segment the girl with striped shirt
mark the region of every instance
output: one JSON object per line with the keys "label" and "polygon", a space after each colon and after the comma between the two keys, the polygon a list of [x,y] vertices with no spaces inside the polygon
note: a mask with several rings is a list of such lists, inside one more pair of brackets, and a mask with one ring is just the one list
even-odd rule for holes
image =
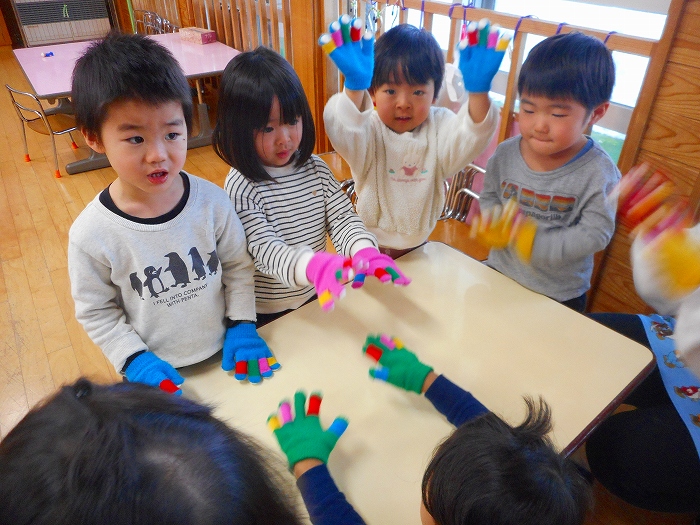
{"label": "girl with striped shirt", "polygon": [[[255,289],[258,326],[304,304],[317,295],[324,310],[330,310],[344,292],[343,282],[354,274],[353,288],[361,286],[366,275],[374,275],[383,281],[406,286],[410,281],[401,272],[390,257],[379,253],[376,238],[364,226],[327,165],[312,153],[315,142],[315,130],[310,108],[300,81],[292,67],[282,56],[267,48],[261,47],[253,51],[241,53],[230,62],[223,73],[213,142],[216,153],[231,167],[224,186],[234,204],[245,230],[249,251],[255,262]],[[337,254],[326,253],[326,235],[330,236]]]}

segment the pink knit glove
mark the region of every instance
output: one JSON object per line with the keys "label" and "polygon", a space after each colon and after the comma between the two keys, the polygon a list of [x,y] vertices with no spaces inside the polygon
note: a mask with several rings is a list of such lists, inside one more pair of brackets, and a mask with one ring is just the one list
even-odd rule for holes
{"label": "pink knit glove", "polygon": [[391,282],[396,285],[408,285],[411,281],[399,269],[392,258],[387,255],[380,253],[378,249],[374,247],[368,247],[358,251],[352,258],[352,266],[355,276],[353,280],[352,287],[357,288],[361,287],[364,283],[366,275],[372,275],[378,278],[382,282]]}
{"label": "pink knit glove", "polygon": [[329,311],[333,308],[335,300],[343,297],[345,293],[344,282],[349,279],[351,275],[352,265],[350,258],[324,252],[316,252],[310,261],[306,269],[306,275],[308,279],[315,287],[319,302],[323,310]]}

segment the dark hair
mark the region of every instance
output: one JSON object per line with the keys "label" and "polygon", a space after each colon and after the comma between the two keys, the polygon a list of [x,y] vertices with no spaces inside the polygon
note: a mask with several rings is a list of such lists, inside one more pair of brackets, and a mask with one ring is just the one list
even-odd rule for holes
{"label": "dark hair", "polygon": [[178,62],[167,49],[152,39],[142,35],[111,32],[102,40],[91,45],[77,61],[72,75],[72,102],[78,127],[98,137],[109,107],[114,101],[137,100],[154,105],[175,101],[181,103],[187,128],[191,131],[193,106],[191,91],[187,80]]}
{"label": "dark hair", "polygon": [[372,81],[370,89],[374,91],[384,84],[389,83],[399,84],[402,79],[410,85],[425,84],[432,79],[435,87],[434,96],[438,96],[443,82],[445,67],[445,62],[443,53],[432,33],[408,24],[400,24],[390,29],[378,38],[375,47],[375,63]]}
{"label": "dark hair", "polygon": [[423,504],[438,525],[539,525],[544,524],[581,525],[591,502],[590,487],[570,460],[558,455],[546,435],[551,428],[551,413],[547,404],[540,398],[538,407],[532,399],[526,398],[528,413],[523,423],[516,427],[511,427],[492,412],[461,425],[438,447],[424,475],[422,483]]}
{"label": "dark hair", "polygon": [[589,111],[610,100],[615,80],[615,68],[611,53],[599,39],[577,32],[573,32],[549,37],[533,47],[523,64],[518,79],[518,90],[521,95],[529,94],[551,98],[571,99],[581,104]]}
{"label": "dark hair", "polygon": [[265,460],[265,452],[253,441],[212,416],[209,408],[139,383],[122,383],[103,387],[82,379],[66,387],[31,412],[0,442],[0,519],[1,525],[146,524],[208,525],[301,524],[293,497],[281,489],[283,484]]}
{"label": "dark hair", "polygon": [[232,59],[224,70],[219,90],[217,117],[212,139],[214,149],[218,156],[248,179],[254,181],[273,180],[262,164],[255,150],[255,132],[263,129],[267,125],[274,97],[278,98],[282,121],[286,124],[293,124],[298,117],[302,118],[302,136],[294,164],[297,168],[302,166],[310,157],[315,146],[315,130],[312,114],[301,81],[289,62],[273,50],[263,47],[259,47],[253,51],[243,52]]}

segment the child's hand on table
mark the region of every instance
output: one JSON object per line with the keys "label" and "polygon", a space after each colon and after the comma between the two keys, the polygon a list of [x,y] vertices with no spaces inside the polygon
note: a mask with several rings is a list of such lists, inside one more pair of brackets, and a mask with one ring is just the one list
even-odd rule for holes
{"label": "child's hand on table", "polygon": [[248,379],[250,383],[255,384],[261,383],[262,377],[271,377],[280,366],[266,343],[258,334],[254,323],[243,321],[227,329],[223,347],[222,369],[227,372],[235,368],[235,378],[239,380]]}
{"label": "child's hand on table", "polygon": [[146,351],[135,357],[124,371],[124,374],[128,381],[143,383],[149,385],[158,387],[162,390],[177,395],[183,394],[178,386],[184,382],[184,378],[180,375],[172,365],[156,356],[153,352]]}
{"label": "child's hand on table", "polygon": [[358,288],[363,285],[367,275],[371,275],[376,277],[383,283],[391,282],[396,285],[407,285],[412,281],[405,276],[397,266],[393,259],[387,255],[380,253],[378,249],[374,247],[369,247],[359,250],[352,258],[352,266],[354,274],[352,288]]}
{"label": "child's hand on table", "polygon": [[502,208],[498,205],[488,210],[482,210],[480,216],[475,217],[472,222],[470,232],[470,238],[475,239],[489,248],[502,249],[511,247],[523,262],[528,263],[531,258],[535,235],[537,230],[537,223],[519,210],[516,202],[513,198]]}
{"label": "child's hand on table", "polygon": [[331,58],[345,78],[345,88],[351,90],[362,91],[370,88],[374,67],[374,35],[368,31],[363,32],[363,21],[357,18],[351,19],[348,14],[344,14],[330,25],[329,32],[322,35],[319,39],[319,43],[322,47],[324,52]]}
{"label": "child's hand on table", "polygon": [[421,394],[427,377],[432,372],[433,368],[419,361],[415,354],[405,348],[399,339],[382,334],[377,336],[373,335],[368,336],[363,347],[363,353],[375,361],[378,366],[368,371],[371,377],[390,383],[405,390]]}
{"label": "child's hand on table", "polygon": [[336,254],[332,254],[325,252],[316,252],[309,262],[306,271],[307,278],[315,287],[319,302],[323,310],[330,311],[334,306],[335,300],[342,298],[345,293],[344,283],[352,277],[352,263],[351,259]]}
{"label": "child's hand on table", "polygon": [[485,93],[490,91],[491,83],[499,68],[504,55],[510,41],[509,37],[499,35],[499,28],[497,24],[491,25],[489,20],[484,18],[479,23],[471,22],[468,26],[466,38],[460,41],[458,45],[459,55],[459,61],[458,68],[462,74],[465,89],[471,93]]}
{"label": "child's hand on table", "polygon": [[306,395],[302,390],[295,392],[294,401],[294,417],[292,413],[290,403],[288,399],[282,401],[277,412],[270,415],[267,420],[268,426],[273,432],[289,462],[290,469],[294,469],[295,465],[302,461],[312,459],[327,463],[330,454],[336,443],[348,426],[348,420],[342,417],[337,417],[327,429],[323,430],[319,418],[319,414],[322,397],[320,393],[312,393],[309,399],[308,412],[306,408]]}

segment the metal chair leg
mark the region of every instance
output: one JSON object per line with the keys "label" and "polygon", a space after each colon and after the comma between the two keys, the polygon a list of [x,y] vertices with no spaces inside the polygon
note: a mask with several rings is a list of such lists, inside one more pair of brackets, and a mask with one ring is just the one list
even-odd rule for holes
{"label": "metal chair leg", "polygon": [[59,168],[58,161],[57,152],[54,135],[50,134],[51,139],[52,143],[54,158],[55,169],[54,174],[55,178],[61,178],[60,170]]}
{"label": "metal chair leg", "polygon": [[25,126],[24,122],[21,122],[22,134],[22,136],[25,154],[24,157],[25,162],[30,162],[30,157],[28,151],[28,146],[27,142]]}

